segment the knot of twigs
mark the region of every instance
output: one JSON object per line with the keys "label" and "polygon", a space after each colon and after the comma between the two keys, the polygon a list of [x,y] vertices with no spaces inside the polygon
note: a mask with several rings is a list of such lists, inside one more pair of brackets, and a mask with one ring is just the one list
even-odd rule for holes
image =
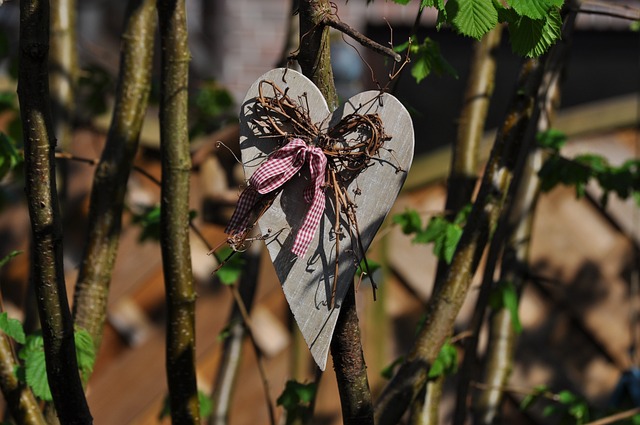
{"label": "knot of twigs", "polygon": [[[345,171],[357,175],[369,165],[371,159],[377,156],[384,143],[392,138],[384,132],[382,121],[378,114],[360,114],[356,112],[347,115],[336,125],[325,132],[320,129],[321,123],[315,123],[311,120],[308,107],[306,96],[297,101],[288,96],[287,90],[282,90],[274,82],[264,80],[259,83],[256,116],[252,121],[267,138],[276,135],[283,138],[285,142],[294,138],[299,138],[309,145],[313,145],[321,148],[328,160],[328,171],[340,172]],[[267,95],[265,88],[271,89],[272,94]]]}

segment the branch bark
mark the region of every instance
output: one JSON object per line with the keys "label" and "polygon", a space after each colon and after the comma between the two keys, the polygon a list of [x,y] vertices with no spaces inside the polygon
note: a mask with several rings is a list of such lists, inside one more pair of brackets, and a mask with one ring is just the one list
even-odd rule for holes
{"label": "branch bark", "polygon": [[188,67],[190,58],[187,42],[186,12],[184,0],[160,0],[157,5],[161,45],[160,132],[162,165],[161,212],[161,244],[168,316],[167,329],[166,363],[172,420],[176,424],[200,424],[195,364],[195,303],[196,297],[191,266],[189,235],[189,182],[191,163],[189,151],[187,114],[188,98]]}
{"label": "branch bark", "polygon": [[156,25],[155,0],[129,0],[124,28],[120,70],[116,92],[115,107],[104,150],[95,172],[89,212],[89,227],[86,237],[84,254],[76,284],[73,311],[76,325],[85,329],[91,334],[97,352],[100,346],[106,314],[109,287],[118,247],[127,181],[133,164],[149,96],[154,36]]}
{"label": "branch bark", "polygon": [[303,74],[316,84],[326,99],[330,111],[335,110],[339,105],[330,60],[329,27],[324,24],[324,18],[331,13],[331,8],[328,0],[300,0],[299,5],[300,27],[300,50],[297,56]]}
{"label": "branch bark", "polygon": [[[447,197],[445,207],[445,214],[449,217],[453,217],[467,204],[471,202],[477,179],[478,161],[478,152],[483,133],[491,96],[494,88],[496,63],[495,56],[495,51],[501,40],[502,26],[498,26],[485,35],[481,41],[475,44],[474,53],[462,110],[460,116],[457,138],[452,151],[451,169],[447,182]],[[439,423],[439,401],[445,379],[441,377],[427,383],[424,403],[414,403],[412,418],[413,423],[426,425]],[[434,291],[438,291],[446,274],[448,266],[444,260],[439,260],[436,273]]]}
{"label": "branch bark", "polygon": [[[373,407],[363,354],[355,302],[355,293],[352,286],[345,296],[332,340],[331,349],[342,407],[343,424],[373,424]],[[329,29],[324,23],[324,17],[330,14],[331,8],[328,0],[301,0],[299,5],[300,23],[300,50],[298,58],[303,74],[313,81],[326,99],[330,112],[338,108],[338,98],[336,93],[330,60]]]}
{"label": "branch bark", "polygon": [[521,144],[523,134],[528,124],[533,105],[533,100],[541,80],[542,70],[536,60],[529,60],[523,66],[519,80],[519,88],[511,102],[508,113],[496,138],[483,178],[480,189],[443,285],[431,298],[427,307],[427,319],[410,354],[395,376],[384,390],[376,406],[376,424],[395,424],[413,401],[426,382],[428,371],[450,333],[456,317],[468,292],[471,280],[476,271],[485,246],[490,238],[504,205],[504,201],[518,154],[523,148]]}
{"label": "branch bark", "polygon": [[20,64],[18,82],[18,93],[20,104],[24,143],[26,192],[32,232],[31,257],[31,275],[35,285],[44,343],[48,380],[57,412],[62,424],[91,424],[92,420],[86,400],[78,371],[73,332],[73,324],[66,294],[63,265],[62,229],[56,187],[54,158],[55,140],[52,131],[49,95],[47,62],[49,47],[49,5],[47,1],[38,0],[20,1]]}
{"label": "branch bark", "polygon": [[[212,425],[224,425],[229,423],[229,412],[238,371],[242,354],[242,347],[249,324],[244,322],[244,316],[239,303],[235,303],[228,321],[229,335],[224,341],[222,357],[219,364],[212,396],[214,411],[209,422]],[[247,251],[240,253],[246,261],[244,268],[245,272],[241,276],[238,291],[246,313],[250,311],[253,303],[258,277],[260,262],[261,245],[257,243],[251,245]],[[269,411],[271,412],[271,402],[268,398]]]}

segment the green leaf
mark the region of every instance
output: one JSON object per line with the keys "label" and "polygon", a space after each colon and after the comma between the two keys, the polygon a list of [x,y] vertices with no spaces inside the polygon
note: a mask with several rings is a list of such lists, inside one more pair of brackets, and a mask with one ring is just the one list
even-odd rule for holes
{"label": "green leaf", "polygon": [[83,379],[86,383],[92,373],[96,358],[95,346],[92,337],[87,330],[77,327],[74,332],[74,337],[78,366]]}
{"label": "green leaf", "polygon": [[[146,207],[142,213],[138,214],[133,214],[132,223],[141,227],[141,232],[139,236],[139,242],[144,242],[149,240],[154,241],[160,241],[160,234],[161,208],[159,204],[152,206]],[[197,212],[194,210],[190,210],[189,215],[189,221],[193,220],[197,215]]]}
{"label": "green leaf", "polygon": [[24,378],[26,382],[32,390],[35,396],[45,401],[52,401],[52,396],[49,388],[47,376],[45,358],[43,338],[41,332],[37,332],[26,337],[25,344],[19,352],[19,358],[23,360],[24,366],[24,370],[17,375],[24,374]]}
{"label": "green leaf", "polygon": [[558,406],[554,405],[547,405],[543,410],[542,414],[545,418],[546,417],[550,416],[559,411]]}
{"label": "green leaf", "polygon": [[521,410],[525,410],[530,407],[533,403],[539,399],[542,394],[548,391],[548,387],[545,385],[539,385],[534,387],[532,392],[524,397],[519,406]]}
{"label": "green leaf", "polygon": [[393,376],[395,372],[395,369],[399,366],[404,362],[405,358],[404,356],[401,356],[397,358],[391,363],[385,367],[384,367],[380,373],[383,378],[390,380]]}
{"label": "green leaf", "polygon": [[290,380],[286,382],[283,392],[276,401],[277,405],[283,406],[284,410],[291,411],[302,405],[309,405],[315,397],[317,387],[315,383],[304,384],[294,380]]}
{"label": "green leaf", "polygon": [[0,132],[0,181],[11,171],[23,162],[23,157],[16,147],[14,141],[4,133]]}
{"label": "green leaf", "polygon": [[[200,417],[202,423],[206,423],[208,418],[210,417],[213,412],[213,402],[207,395],[204,391],[198,389],[197,393],[199,405],[199,409]],[[158,420],[161,420],[165,418],[171,417],[171,405],[169,395],[166,395],[163,400],[161,409],[158,416]]]}
{"label": "green leaf", "polygon": [[213,411],[213,403],[210,397],[202,390],[198,390],[198,396],[201,422],[205,422],[206,424],[208,418],[212,415]]}
{"label": "green leaf", "polygon": [[17,342],[21,344],[25,343],[26,339],[24,331],[22,324],[19,320],[15,319],[9,318],[7,312],[2,312],[0,315],[0,329]]}
{"label": "green leaf", "polygon": [[22,253],[23,252],[18,250],[14,250],[12,251],[0,260],[0,268],[4,267],[11,259]]}
{"label": "green leaf", "polygon": [[17,98],[15,91],[0,91],[0,112],[8,110],[13,110],[11,111],[20,112],[16,106]]}
{"label": "green leaf", "polygon": [[395,3],[403,5],[407,5],[411,0],[393,0]]}
{"label": "green leaf", "polygon": [[436,359],[431,366],[428,374],[428,378],[431,379],[439,377],[439,376],[452,374],[456,372],[458,363],[457,356],[457,350],[454,345],[447,342],[442,347]]}
{"label": "green leaf", "polygon": [[505,309],[509,311],[513,328],[516,333],[522,333],[522,326],[519,317],[519,299],[516,287],[511,281],[502,281],[497,284],[495,288],[494,288],[490,297],[490,305],[494,310]]}
{"label": "green leaf", "polygon": [[224,327],[218,334],[216,338],[217,342],[221,342],[223,341],[231,336],[231,330],[234,324],[233,322],[228,322]]}
{"label": "green leaf", "polygon": [[635,21],[630,24],[629,29],[634,32],[639,32],[640,30],[640,21]]}
{"label": "green leaf", "polygon": [[143,242],[148,240],[159,241],[160,237],[160,221],[161,211],[159,203],[158,205],[146,207],[142,213],[133,215],[132,223],[141,227],[141,232],[139,236],[139,242]]}
{"label": "green leaf", "polygon": [[412,64],[411,73],[418,84],[432,72],[439,76],[446,74],[450,75],[457,79],[458,75],[454,68],[445,60],[440,51],[438,43],[426,37],[422,44],[418,46],[411,46],[412,56]]}
{"label": "green leaf", "polygon": [[233,251],[230,247],[225,247],[216,253],[216,257],[226,262],[215,272],[217,276],[224,285],[234,285],[242,273],[245,261],[238,253]]}
{"label": "green leaf", "polygon": [[446,4],[445,8],[448,20],[459,33],[479,40],[487,32],[494,28],[498,23],[498,13],[492,2],[488,0],[449,0]]}
{"label": "green leaf", "polygon": [[434,243],[433,252],[438,258],[444,260],[450,265],[456,248],[462,234],[462,224],[451,223],[443,217],[433,217],[429,222],[425,231],[418,233],[413,241],[416,243]]}
{"label": "green leaf", "polygon": [[[19,353],[19,358],[23,360],[23,366],[19,367],[16,373],[20,377],[27,383],[37,397],[45,401],[52,401],[52,398],[48,382],[42,333],[40,331],[26,337],[25,343]],[[83,377],[88,377],[92,370],[95,360],[95,349],[91,337],[87,331],[82,329],[77,329],[74,333],[74,339],[76,346],[76,355],[80,371]]]}
{"label": "green leaf", "polygon": [[393,217],[393,223],[400,225],[401,229],[404,234],[411,234],[416,233],[421,231],[422,226],[422,222],[420,217],[417,211],[413,209],[406,209],[404,213],[396,214]]}
{"label": "green leaf", "polygon": [[361,277],[359,276],[366,275],[370,276],[374,273],[381,268],[381,264],[373,260],[367,259],[366,264],[364,257],[359,263],[356,269],[356,276]]}
{"label": "green leaf", "polygon": [[567,138],[566,134],[559,130],[555,129],[550,129],[545,131],[541,132],[536,135],[536,139],[540,147],[551,149],[555,151],[558,151],[566,144]]}
{"label": "green leaf", "polygon": [[533,19],[545,19],[549,10],[554,7],[561,7],[564,0],[508,0],[508,2],[513,9],[520,15],[526,16]]}
{"label": "green leaf", "polygon": [[444,245],[443,255],[444,259],[447,264],[451,264],[458,243],[461,237],[463,232],[462,228],[454,224],[447,226],[446,230],[445,247]]}
{"label": "green leaf", "polygon": [[526,16],[521,16],[513,21],[509,21],[509,30],[512,49],[517,54],[527,57],[538,57],[547,51],[550,46],[560,39],[561,35],[562,20],[558,9],[555,8],[550,10],[545,19],[532,19]]}
{"label": "green leaf", "polygon": [[577,395],[576,395],[570,391],[566,390],[562,390],[557,394],[557,398],[560,403],[565,404],[570,404],[574,402],[578,399]]}

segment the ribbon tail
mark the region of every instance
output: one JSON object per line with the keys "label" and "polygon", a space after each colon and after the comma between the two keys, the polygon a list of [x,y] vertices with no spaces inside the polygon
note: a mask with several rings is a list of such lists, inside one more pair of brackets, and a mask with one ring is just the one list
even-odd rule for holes
{"label": "ribbon tail", "polygon": [[241,194],[234,212],[225,230],[225,233],[230,234],[238,233],[246,230],[250,217],[251,212],[255,205],[258,197],[258,194],[253,187],[249,186]]}
{"label": "ribbon tail", "polygon": [[317,192],[314,200],[305,217],[303,224],[298,231],[294,243],[292,250],[292,253],[302,258],[306,253],[310,244],[314,237],[320,221],[323,215],[325,208],[325,196],[323,191]]}
{"label": "ribbon tail", "polygon": [[316,231],[325,209],[325,195],[322,186],[324,183],[324,175],[327,161],[321,149],[317,148],[313,148],[308,151],[310,155],[309,160],[310,176],[313,183],[312,187],[306,189],[304,195],[306,199],[312,198],[312,203],[298,232],[292,249],[292,253],[300,257],[304,257],[309,246],[315,235]]}

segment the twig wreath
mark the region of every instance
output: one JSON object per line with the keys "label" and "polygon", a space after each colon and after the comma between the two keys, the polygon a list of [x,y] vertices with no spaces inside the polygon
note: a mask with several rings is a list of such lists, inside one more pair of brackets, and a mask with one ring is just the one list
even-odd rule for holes
{"label": "twig wreath", "polygon": [[[363,92],[349,99],[334,112],[330,112],[323,96],[311,81],[295,70],[279,68],[265,73],[249,89],[240,112],[240,148],[248,184],[241,194],[235,211],[226,229],[228,245],[235,251],[244,251],[249,244],[258,239],[264,240],[284,292],[295,319],[319,367],[324,369],[331,339],[343,300],[359,265],[366,272],[368,268],[365,253],[393,203],[406,177],[413,155],[413,128],[409,114],[399,101],[389,94],[378,91]],[[256,232],[256,223],[260,228],[261,233]]]}

